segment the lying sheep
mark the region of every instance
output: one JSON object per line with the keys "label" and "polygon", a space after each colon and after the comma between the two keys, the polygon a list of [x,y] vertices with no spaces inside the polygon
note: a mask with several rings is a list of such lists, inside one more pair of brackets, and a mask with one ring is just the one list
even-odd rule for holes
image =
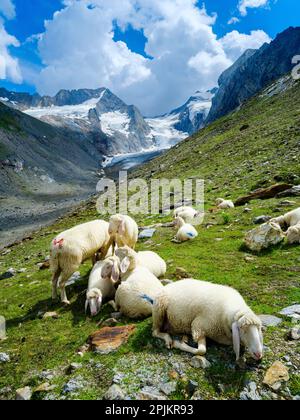
{"label": "lying sheep", "polygon": [[102,261],[97,262],[93,268],[90,274],[89,279],[88,289],[86,295],[85,311],[87,312],[88,306],[92,316],[95,316],[100,312],[102,303],[105,298],[114,299],[116,291],[116,286],[119,280],[119,262],[117,257],[110,257]]}
{"label": "lying sheep", "polygon": [[[262,325],[260,320],[247,305],[239,293],[231,288],[202,281],[188,279],[167,285],[154,301],[153,310],[153,336],[164,340],[168,348],[175,348],[198,355],[204,355],[206,351],[206,337],[224,345],[233,345],[237,361],[240,356],[240,342],[248,349],[254,359],[261,360],[263,353]],[[193,339],[198,345],[197,349],[189,346],[184,342],[173,341],[170,334],[192,334]]]}
{"label": "lying sheep", "polygon": [[271,222],[274,222],[278,224],[283,228],[286,228],[297,225],[300,223],[300,207],[296,209],[289,212],[282,216],[280,216],[276,218],[271,219]]}
{"label": "lying sheep", "polygon": [[300,244],[300,223],[296,224],[298,225],[294,225],[290,227],[289,228],[286,233],[287,240],[289,244]]}
{"label": "lying sheep", "polygon": [[[138,265],[135,254],[131,254],[124,258],[120,263],[120,267],[122,282],[120,286],[118,287],[115,298],[115,309],[130,318],[136,319],[151,316],[152,312],[152,305],[148,300],[144,298],[144,294],[148,296],[150,300],[155,298],[160,291],[162,291],[163,287],[160,281],[145,267]],[[118,249],[116,253],[122,257],[120,249]]]}
{"label": "lying sheep", "polygon": [[72,275],[76,271],[83,262],[90,258],[94,261],[95,255],[98,251],[106,250],[107,246],[109,242],[108,223],[101,220],[96,220],[75,227],[59,234],[51,243],[50,258],[50,268],[53,273],[52,284],[52,298],[56,300],[58,281],[61,292],[61,301],[66,304],[69,304],[65,289],[65,284]]}
{"label": "lying sheep", "polygon": [[185,222],[181,217],[177,217],[174,221],[174,226],[178,228],[177,234],[176,235],[173,241],[179,243],[194,239],[198,236],[198,233],[194,226]]}
{"label": "lying sheep", "polygon": [[187,206],[183,206],[174,210],[174,219],[178,218],[176,217],[180,217],[187,223],[192,223],[195,218],[199,215],[199,212],[194,209],[194,208]]}
{"label": "lying sheep", "polygon": [[131,217],[124,215],[116,214],[118,215],[111,216],[109,223],[109,230],[110,240],[107,249],[107,251],[112,244],[113,248],[113,253],[115,250],[115,246],[119,247],[128,246],[134,250],[138,239],[138,227],[135,221]]}
{"label": "lying sheep", "polygon": [[138,266],[142,266],[148,269],[154,276],[158,278],[162,277],[166,274],[167,268],[165,261],[156,253],[151,251],[142,251],[138,252],[138,253],[126,246],[126,247],[119,248],[116,252],[116,254],[119,258],[121,263],[125,259],[127,259],[128,269],[129,272],[134,270]]}
{"label": "lying sheep", "polygon": [[234,202],[230,200],[226,200],[221,198],[218,198],[216,201],[216,205],[218,209],[231,209],[235,207]]}

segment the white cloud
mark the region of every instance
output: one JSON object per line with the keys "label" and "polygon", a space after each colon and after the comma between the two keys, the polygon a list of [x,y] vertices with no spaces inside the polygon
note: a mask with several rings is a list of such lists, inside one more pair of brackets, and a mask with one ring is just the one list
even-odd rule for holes
{"label": "white cloud", "polygon": [[247,9],[250,8],[258,8],[267,6],[269,2],[269,0],[240,0],[238,7],[240,12],[242,16],[246,16],[247,14]]}
{"label": "white cloud", "polygon": [[[219,74],[230,65],[239,53],[250,47],[259,47],[266,39],[259,30],[247,35],[240,34],[236,31],[219,40],[213,30],[217,15],[209,15],[204,8],[197,7],[197,0],[111,0],[93,0],[93,8],[88,0],[64,0],[66,8],[54,14],[53,19],[46,22],[45,33],[39,36],[38,41],[39,52],[45,67],[40,73],[36,74],[34,81],[40,93],[47,94],[55,94],[61,87],[65,89],[106,86],[127,102],[136,104],[147,116],[166,112],[184,102],[188,95],[199,89],[207,89],[216,85]],[[130,51],[125,43],[113,41],[114,21],[125,30],[129,23],[137,30],[142,29],[147,39],[145,50],[150,59]]]}
{"label": "white cloud", "polygon": [[250,35],[244,34],[239,33],[239,32],[235,30],[223,36],[220,41],[229,58],[234,61],[241,56],[244,51],[248,49],[258,49],[261,45],[265,43],[270,43],[271,39],[265,32],[261,30],[251,31]]}
{"label": "white cloud", "polygon": [[236,17],[232,17],[228,22],[228,25],[236,24],[240,22],[240,19]]}
{"label": "white cloud", "polygon": [[10,46],[18,47],[19,43],[17,39],[6,32],[3,22],[0,17],[0,79],[8,79],[16,83],[22,83],[22,78],[21,71],[19,65],[18,60],[12,57],[9,51]]}
{"label": "white cloud", "polygon": [[15,7],[12,1],[13,0],[1,0],[0,5],[0,14],[2,14],[5,18],[9,19],[13,19],[16,16]]}

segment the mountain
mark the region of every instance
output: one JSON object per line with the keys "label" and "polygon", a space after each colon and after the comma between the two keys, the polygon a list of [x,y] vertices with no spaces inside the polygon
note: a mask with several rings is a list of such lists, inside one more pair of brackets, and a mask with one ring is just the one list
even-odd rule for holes
{"label": "mountain", "polygon": [[212,107],[209,113],[206,123],[209,123],[227,114],[235,109],[270,83],[285,74],[291,71],[293,67],[292,58],[300,53],[300,27],[290,27],[279,35],[269,44],[265,44],[258,50],[249,50],[244,53],[242,57],[221,75],[218,82],[219,88],[212,102]]}
{"label": "mountain", "polygon": [[189,98],[185,104],[162,116],[149,119],[145,119],[152,129],[152,134],[156,139],[158,143],[163,149],[174,145],[203,128],[212,104],[212,99],[215,94],[217,89],[205,92],[201,92],[197,91],[194,95]]}
{"label": "mountain", "polygon": [[148,149],[154,146],[155,140],[151,134],[151,129],[144,119],[139,110],[134,106],[126,104],[108,89],[102,88],[96,90],[82,89],[69,91],[63,90],[53,97],[10,92],[0,89],[0,101],[25,113],[64,130],[66,135],[75,136],[93,143],[100,153],[108,155],[133,152],[137,152],[143,149]]}

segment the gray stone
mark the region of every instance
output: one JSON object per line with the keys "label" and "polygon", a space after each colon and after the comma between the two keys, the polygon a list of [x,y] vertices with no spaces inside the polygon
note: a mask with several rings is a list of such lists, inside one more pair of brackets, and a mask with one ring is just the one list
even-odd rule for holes
{"label": "gray stone", "polygon": [[166,383],[160,385],[160,389],[165,395],[169,396],[175,392],[177,388],[177,383],[173,381],[174,382],[170,382]]}
{"label": "gray stone", "polygon": [[83,384],[79,378],[73,378],[65,384],[63,388],[63,393],[67,394],[68,393],[75,393],[82,389],[84,385]]}
{"label": "gray stone", "polygon": [[69,286],[74,284],[80,280],[81,280],[81,276],[80,272],[75,272],[66,283],[66,286]]}
{"label": "gray stone", "polygon": [[209,361],[204,357],[199,356],[195,356],[191,358],[190,364],[191,366],[197,369],[206,369],[210,368],[211,365]]}
{"label": "gray stone", "polygon": [[32,391],[30,387],[26,386],[28,387],[21,388],[16,391],[16,400],[22,400],[26,401],[31,399],[32,395]]}
{"label": "gray stone", "polygon": [[300,304],[296,304],[285,308],[281,311],[280,310],[279,314],[284,315],[290,317],[292,317],[294,315],[300,315]]}
{"label": "gray stone", "polygon": [[71,374],[77,370],[81,369],[83,365],[80,363],[72,363],[67,367],[66,372],[67,374]]}
{"label": "gray stone", "polygon": [[157,388],[153,387],[145,386],[138,394],[138,399],[141,400],[153,400],[151,401],[158,400],[167,400],[167,398],[163,395],[160,392]]}
{"label": "gray stone", "polygon": [[253,223],[256,224],[262,224],[267,222],[272,219],[271,218],[270,216],[261,215],[263,216],[259,216],[253,219]]}
{"label": "gray stone", "polygon": [[299,325],[294,327],[293,327],[290,333],[290,335],[291,339],[295,340],[299,340],[300,338],[300,327]]}
{"label": "gray stone", "polygon": [[244,389],[241,393],[240,396],[240,400],[251,400],[253,401],[260,400],[262,399],[257,390],[257,386],[255,382],[250,382]]}
{"label": "gray stone", "polygon": [[285,236],[279,225],[274,223],[270,222],[262,225],[250,231],[246,234],[244,242],[247,247],[252,251],[259,252],[272,246],[274,246],[282,242],[285,238]]}
{"label": "gray stone", "polygon": [[0,363],[6,363],[10,361],[10,356],[8,354],[4,353],[0,353]]}
{"label": "gray stone", "polygon": [[139,239],[147,239],[152,238],[154,234],[156,231],[156,229],[144,229],[139,235]]}
{"label": "gray stone", "polygon": [[203,400],[202,396],[201,395],[200,391],[196,391],[192,397],[191,400]]}
{"label": "gray stone", "polygon": [[108,390],[104,396],[103,400],[124,400],[126,396],[124,392],[119,386],[114,384]]}
{"label": "gray stone", "polygon": [[259,315],[260,320],[261,319],[263,326],[268,327],[275,327],[279,325],[283,322],[282,319],[275,316],[269,315]]}

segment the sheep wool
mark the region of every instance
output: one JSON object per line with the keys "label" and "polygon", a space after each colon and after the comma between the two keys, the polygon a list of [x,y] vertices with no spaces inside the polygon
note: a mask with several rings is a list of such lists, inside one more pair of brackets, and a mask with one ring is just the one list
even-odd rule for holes
{"label": "sheep wool", "polygon": [[199,213],[194,208],[187,206],[183,206],[174,210],[174,218],[180,217],[187,223],[192,223],[195,218]]}
{"label": "sheep wool", "polygon": [[175,224],[179,229],[175,237],[175,242],[179,243],[194,239],[198,236],[198,233],[194,226],[185,222],[181,217],[177,217],[175,220]]}
{"label": "sheep wool", "polygon": [[296,226],[296,225],[300,224],[300,207],[298,208],[293,210],[289,212],[282,216],[276,217],[278,218],[271,219],[271,222],[273,222],[277,223],[282,227],[284,228],[285,226],[288,227]]}
{"label": "sheep wool", "polygon": [[232,200],[227,200],[220,198],[219,197],[216,201],[216,204],[219,209],[231,209],[235,207],[235,206]]}
{"label": "sheep wool", "polygon": [[289,228],[286,234],[288,243],[291,244],[300,244],[300,223],[296,224],[298,225],[294,225],[290,227]]}

